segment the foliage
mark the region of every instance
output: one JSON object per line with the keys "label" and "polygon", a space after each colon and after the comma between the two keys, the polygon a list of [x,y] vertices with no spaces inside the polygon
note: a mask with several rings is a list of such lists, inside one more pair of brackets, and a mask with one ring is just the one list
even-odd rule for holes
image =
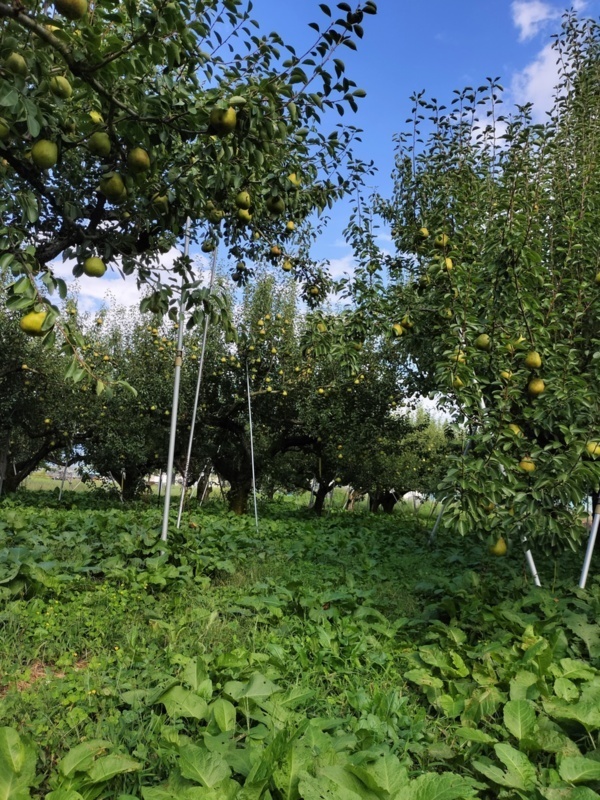
{"label": "foliage", "polygon": [[[57,334],[72,359],[69,377],[79,380],[90,373],[80,349],[84,343],[72,321],[58,318],[58,306],[49,305],[53,291],[66,298],[67,285],[53,274],[52,262],[59,256],[75,259],[74,275],[82,276],[87,258],[94,257],[150,286],[153,292],[143,307],[164,315],[176,298],[173,275],[184,276],[190,306],[200,305],[193,295],[198,286],[186,260],[180,259],[166,278],[160,267],[160,256],[182,237],[187,218],[191,221],[191,236],[209,251],[221,240],[235,260],[263,255],[269,242],[287,236],[302,246],[294,262],[296,277],[319,290],[320,271],[308,258],[301,223],[313,213],[321,213],[355,184],[370,167],[353,158],[352,147],[359,130],[340,124],[331,133],[321,129],[321,116],[330,109],[342,115],[348,107],[354,111],[363,93],[347,75],[339,53],[363,37],[362,19],[377,12],[371,0],[354,9],[345,6],[338,18],[324,5],[325,25],[311,24],[317,32],[313,45],[301,56],[275,33],[264,35],[241,0],[192,3],[145,2],[135,5],[110,2],[87,9],[87,4],[62,0],[53,9],[2,3],[3,33],[1,44],[0,99],[2,106],[1,168],[4,191],[1,206],[1,268],[10,267],[17,279],[8,302],[12,309],[48,311],[42,330],[49,345]],[[248,220],[240,217],[237,201],[241,190],[249,192]],[[297,223],[299,232],[288,231],[287,220]],[[75,14],[62,6],[80,6]]]}
{"label": "foliage", "polygon": [[390,320],[400,326],[399,346],[416,391],[435,393],[470,435],[471,450],[456,461],[445,482],[448,526],[485,536],[518,530],[545,543],[576,543],[581,536],[582,499],[599,484],[599,466],[593,461],[599,406],[594,390],[598,366],[598,266],[597,229],[599,188],[598,129],[598,68],[599,28],[568,13],[555,45],[560,77],[553,109],[544,125],[533,123],[531,106],[520,107],[511,118],[501,117],[502,90],[496,78],[478,89],[470,87],[456,93],[448,108],[420,94],[413,96],[412,129],[398,135],[393,197],[374,200],[375,210],[391,228],[396,253],[388,257],[378,252],[374,216],[358,210],[348,228],[362,266],[350,289],[371,321],[391,337]]}
{"label": "foliage", "polygon": [[[75,448],[83,442],[97,418],[98,406],[93,397],[84,404],[80,387],[66,386],[63,377],[67,360],[54,349],[45,349],[36,341],[29,338],[18,328],[18,316],[2,307],[0,311],[0,479],[3,491],[14,491],[19,485],[42,461],[60,463],[73,458]],[[4,287],[0,284],[0,294],[4,294]]]}
{"label": "foliage", "polygon": [[[0,708],[0,758],[11,759],[0,774],[20,787],[7,797],[27,797],[28,785],[43,798],[113,796],[147,798],[210,796],[272,798],[353,797],[389,800],[507,796],[527,798],[592,797],[599,787],[595,743],[600,725],[597,714],[600,649],[596,621],[600,597],[596,580],[586,593],[554,581],[551,590],[531,589],[521,575],[519,552],[491,561],[486,550],[441,536],[439,551],[426,550],[424,525],[412,514],[380,518],[343,514],[307,519],[296,510],[263,511],[258,532],[250,519],[204,513],[189,516],[176,542],[159,543],[159,510],[108,506],[90,496],[73,496],[73,509],[49,508],[44,496],[27,503],[4,500],[0,539],[4,549],[1,665],[5,683]],[[22,586],[13,584],[5,567],[20,551]],[[550,585],[556,565],[541,555],[538,566],[544,583]],[[568,557],[560,562],[566,577],[578,564]],[[36,578],[35,566],[48,580]]]}

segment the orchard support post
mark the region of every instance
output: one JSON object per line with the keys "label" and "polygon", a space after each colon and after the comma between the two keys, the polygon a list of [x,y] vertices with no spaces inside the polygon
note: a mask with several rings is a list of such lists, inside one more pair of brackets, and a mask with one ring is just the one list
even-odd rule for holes
{"label": "orchard support post", "polygon": [[521,538],[525,554],[526,561],[530,572],[532,576],[534,583],[537,587],[541,587],[541,583],[536,567],[531,550],[528,545],[527,538],[524,534]]}
{"label": "orchard support post", "polygon": [[579,583],[579,588],[584,589],[586,585],[588,575],[600,521],[600,504],[597,504],[594,510],[593,520],[588,541],[587,547]]}
{"label": "orchard support post", "polygon": [[[175,448],[181,369],[183,358],[182,350],[183,346],[184,310],[184,278],[182,277],[181,293],[179,307],[178,334],[175,361],[175,367],[169,445],[168,452],[167,469],[161,537],[161,541],[167,541],[168,536],[169,514],[172,485],[174,454]],[[189,257],[190,229],[191,223],[189,217],[186,224],[184,250],[184,257]]]}
{"label": "orchard support post", "polygon": [[[178,530],[180,527],[188,478],[189,468],[192,452],[195,428],[202,380],[209,323],[209,316],[207,313],[205,318],[201,350],[192,416],[188,445],[184,470],[182,487],[176,526]],[[213,286],[216,268],[217,258],[217,248],[213,252],[209,288],[210,293]]]}
{"label": "orchard support post", "polygon": [[246,381],[247,385],[248,407],[249,418],[250,440],[251,455],[252,477],[253,496],[254,504],[255,523],[257,532],[258,534],[259,528],[258,515],[256,490],[255,471],[254,445],[253,440],[253,428],[251,403],[250,384],[248,363],[246,360]]}

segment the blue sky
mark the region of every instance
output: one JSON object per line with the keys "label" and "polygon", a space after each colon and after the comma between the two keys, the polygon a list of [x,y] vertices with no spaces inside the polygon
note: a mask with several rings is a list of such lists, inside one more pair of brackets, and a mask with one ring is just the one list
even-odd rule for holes
{"label": "blue sky", "polygon": [[[540,120],[548,106],[555,77],[554,57],[549,45],[551,34],[558,31],[565,5],[554,0],[420,0],[416,3],[397,0],[379,0],[377,16],[366,16],[363,23],[365,36],[355,53],[344,47],[343,57],[349,76],[368,92],[357,114],[343,117],[364,130],[362,146],[357,151],[358,156],[375,161],[379,171],[371,182],[373,188],[388,192],[393,161],[393,134],[403,128],[411,107],[409,98],[413,91],[422,89],[440,101],[451,100],[453,89],[484,83],[486,76],[499,77],[506,90],[505,109],[509,111],[510,103],[533,101]],[[265,31],[276,31],[300,53],[314,40],[315,32],[308,27],[308,22],[325,20],[316,0],[254,0],[254,16]],[[343,241],[342,232],[347,219],[348,205],[341,204],[333,211],[330,225],[313,250],[316,257],[330,260],[333,273],[339,275],[352,266],[350,250]],[[94,309],[109,286],[123,303],[137,301],[138,294],[133,281],[124,282],[112,271],[101,281],[82,281],[80,294],[85,306]],[[600,0],[576,0],[575,6],[581,15],[598,17]],[[64,265],[58,270],[68,275],[71,270]]]}

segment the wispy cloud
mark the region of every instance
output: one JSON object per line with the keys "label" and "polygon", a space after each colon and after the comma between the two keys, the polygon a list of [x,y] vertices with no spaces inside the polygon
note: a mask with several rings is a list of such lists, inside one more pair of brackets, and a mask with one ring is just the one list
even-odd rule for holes
{"label": "wispy cloud", "polygon": [[549,42],[539,53],[536,58],[521,71],[514,75],[511,82],[511,94],[514,102],[521,105],[529,102],[533,103],[533,116],[536,121],[541,122],[546,118],[546,113],[553,105],[554,90],[558,82],[557,52]]}
{"label": "wispy cloud", "polygon": [[339,278],[346,274],[351,274],[354,272],[355,262],[352,254],[350,252],[341,258],[329,260],[329,270],[333,278]]}
{"label": "wispy cloud", "polygon": [[539,32],[543,30],[547,23],[560,17],[561,13],[560,9],[542,0],[514,0],[511,7],[513,21],[519,32],[519,41],[526,41],[536,36]]}

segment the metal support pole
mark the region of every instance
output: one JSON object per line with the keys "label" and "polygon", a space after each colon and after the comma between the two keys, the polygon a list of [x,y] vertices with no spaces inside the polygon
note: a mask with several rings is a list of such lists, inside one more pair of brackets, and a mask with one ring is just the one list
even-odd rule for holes
{"label": "metal support pole", "polygon": [[[176,435],[181,369],[183,358],[184,298],[184,280],[183,276],[179,308],[178,333],[174,377],[170,432],[167,466],[167,471],[161,537],[161,541],[167,541],[168,535],[169,516]],[[190,227],[189,217],[186,224],[184,250],[184,257],[189,257]]]}
{"label": "metal support pole", "polygon": [[203,492],[198,504],[200,507],[203,503],[209,486],[210,480],[210,470],[206,481],[205,482]]}
{"label": "metal support pole", "polygon": [[249,420],[250,436],[251,456],[252,474],[252,480],[254,507],[256,529],[258,534],[259,527],[256,490],[255,471],[255,463],[254,452],[253,435],[252,412],[251,407],[250,384],[248,365],[246,361],[246,375],[248,404]]}
{"label": "metal support pole", "polygon": [[584,589],[586,585],[588,575],[600,521],[600,504],[597,504],[594,510],[593,520],[588,541],[584,562],[579,582],[579,588]]}
{"label": "metal support pole", "polygon": [[541,582],[539,578],[531,550],[530,549],[527,544],[527,537],[522,535],[521,540],[524,547],[527,564],[530,572],[533,578],[534,583],[537,587],[541,587]]}
{"label": "metal support pole", "polygon": [[[191,423],[188,445],[184,470],[181,494],[176,527],[180,528],[181,521],[184,503],[192,451],[199,399],[202,381],[209,322],[209,315],[205,314],[205,319],[200,358]],[[209,286],[209,292],[211,292],[213,286],[216,268],[217,258],[217,250],[215,249],[212,257],[211,272]]]}
{"label": "metal support pole", "polygon": [[65,482],[68,465],[68,458],[67,460],[66,458],[62,476],[60,489],[59,494],[59,503],[62,499],[62,496]]}

